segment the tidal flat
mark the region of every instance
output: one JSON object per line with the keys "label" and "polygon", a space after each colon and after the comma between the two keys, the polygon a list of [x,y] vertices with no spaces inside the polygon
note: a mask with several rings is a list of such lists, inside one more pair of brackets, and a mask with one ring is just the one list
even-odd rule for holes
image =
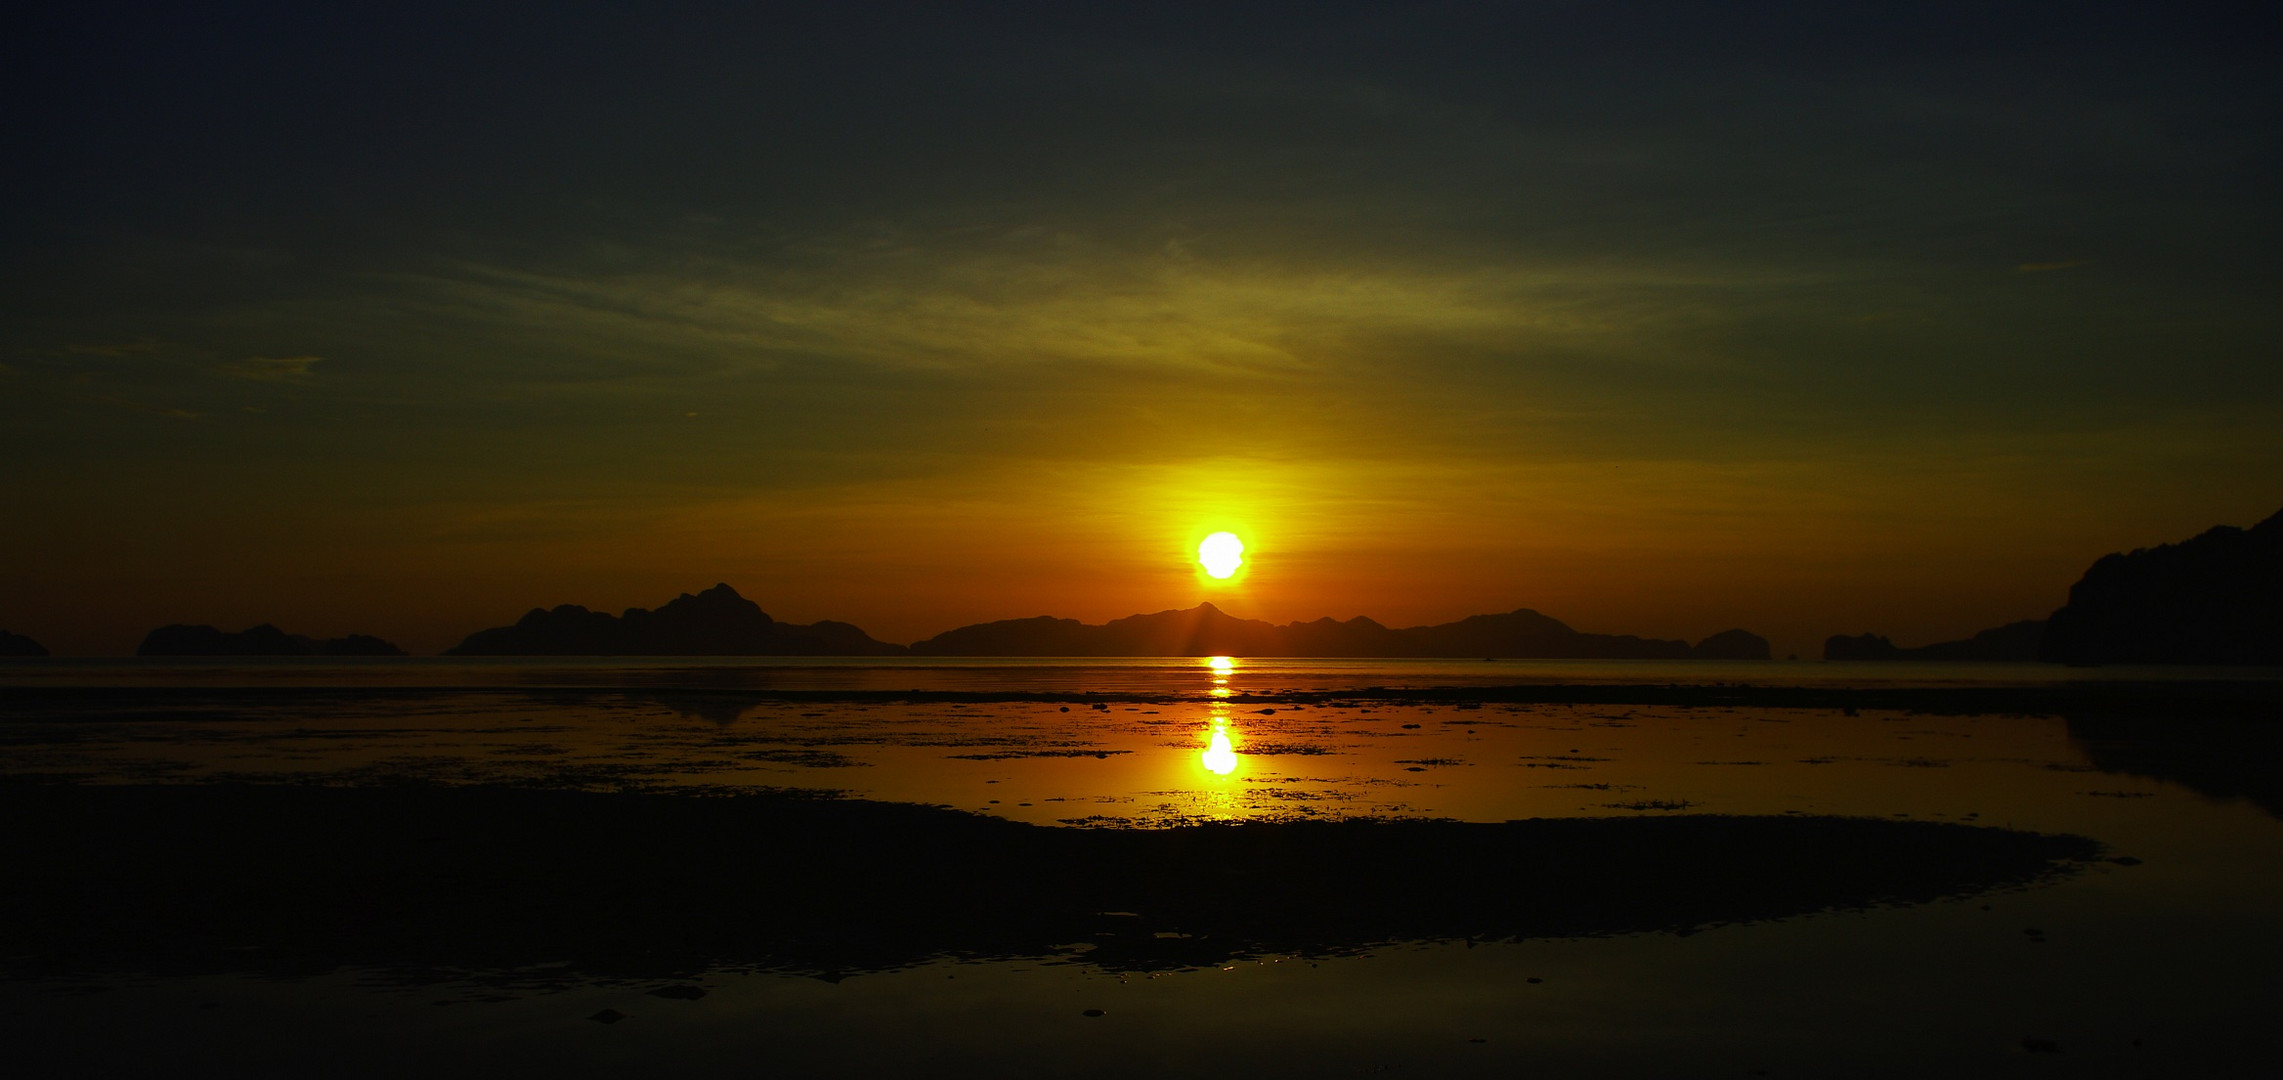
{"label": "tidal flat", "polygon": [[1341,664],[1234,659],[1036,665],[486,664],[12,666],[0,675],[0,857],[11,870],[0,940],[0,1001],[13,1057],[111,1071],[194,1057],[241,1068],[387,1072],[445,1066],[611,1071],[646,1066],[872,1075],[948,1067],[1096,1074],[1469,1074],[1552,1067],[1573,1075],[2182,1075],[2273,1054],[2283,873],[2274,680],[2240,673],[2106,678],[1958,667]]}

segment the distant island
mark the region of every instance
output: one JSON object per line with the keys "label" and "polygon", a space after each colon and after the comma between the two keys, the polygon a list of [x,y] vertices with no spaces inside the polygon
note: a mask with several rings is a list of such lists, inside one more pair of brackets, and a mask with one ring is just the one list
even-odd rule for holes
{"label": "distant island", "polygon": [[48,650],[32,638],[6,631],[0,631],[0,657],[43,657],[49,655]]}
{"label": "distant island", "polygon": [[1131,616],[1097,626],[1046,616],[985,623],[959,628],[913,644],[909,652],[918,655],[969,656],[1190,656],[1223,655],[1259,657],[1484,657],[1546,659],[1769,659],[1768,641],[1744,630],[1724,631],[1698,643],[1579,632],[1557,620],[1527,608],[1432,626],[1392,629],[1363,616],[1340,622],[1329,618],[1283,625],[1233,617],[1206,602],[1194,608]]}
{"label": "distant island", "polygon": [[1391,629],[1365,617],[1279,625],[1229,616],[1212,605],[1122,618],[1100,626],[1047,616],[997,621],[953,629],[907,647],[874,639],[854,625],[829,620],[806,625],[777,622],[726,583],[698,593],[683,595],[653,611],[634,607],[618,617],[574,605],[532,610],[515,624],[474,632],[446,655],[629,655],[1058,656],[1471,657],[1637,659],[1768,659],[1768,641],[1744,630],[1729,630],[1696,643],[1577,632],[1557,620],[1526,609],[1430,627]]}
{"label": "distant island", "polygon": [[2024,620],[1980,632],[1970,638],[1913,647],[1899,647],[1884,636],[1868,633],[1850,637],[1842,635],[1827,638],[1822,658],[1829,661],[1878,661],[1901,660],[1940,661],[2027,662],[2038,660],[2047,620]]}
{"label": "distant island", "polygon": [[147,657],[180,656],[280,657],[293,656],[405,656],[405,652],[393,644],[371,635],[353,634],[344,637],[320,640],[285,632],[267,623],[232,634],[208,625],[173,624],[150,631],[139,646],[135,655]]}
{"label": "distant island", "polygon": [[903,646],[877,641],[856,626],[828,620],[806,625],[778,622],[725,583],[699,593],[682,595],[655,610],[631,608],[618,617],[573,604],[530,611],[513,625],[477,631],[445,653],[452,656],[509,655],[624,655],[629,656],[802,655],[879,656],[904,654]]}
{"label": "distant island", "polygon": [[2070,590],[2067,604],[2051,615],[2038,658],[2051,662],[2081,665],[2128,663],[2247,665],[2283,665],[2283,511],[2247,529],[2220,525],[2184,542],[2101,557]]}

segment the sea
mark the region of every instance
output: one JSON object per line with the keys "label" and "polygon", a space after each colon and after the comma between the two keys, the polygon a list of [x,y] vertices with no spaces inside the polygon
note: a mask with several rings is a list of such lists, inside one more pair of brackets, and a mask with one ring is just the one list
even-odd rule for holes
{"label": "sea", "polygon": [[[417,1069],[859,1075],[2216,1076],[2283,1053],[2283,673],[2273,669],[2065,668],[2036,664],[1158,658],[1150,659],[492,658],[74,660],[0,662],[0,793],[10,794],[19,896],[70,886],[88,854],[41,847],[38,837],[126,849],[133,824],[88,827],[56,795],[526,793],[606,816],[611,806],[806,807],[826,815],[891,803],[984,859],[1073,851],[1070,878],[1147,858],[1161,910],[1088,910],[1113,929],[1026,945],[1019,918],[995,938],[924,924],[939,904],[924,883],[907,896],[868,896],[826,932],[720,937],[745,944],[671,955],[648,966],[456,944],[415,966],[360,948],[301,947],[289,965],[259,936],[188,959],[159,946],[104,948],[125,930],[39,930],[9,937],[0,963],[0,1058],[103,1075],[194,1059],[226,1070],[398,1074]],[[612,940],[664,941],[624,919],[673,920],[676,903],[660,900],[611,925]],[[1718,866],[1781,866],[1782,890],[1728,880]],[[1436,862],[1405,868],[1384,837],[1419,837]],[[728,825],[706,854],[765,865]],[[893,925],[896,948],[860,949],[834,935]],[[1022,869],[1024,889],[1054,891],[1059,854]],[[736,889],[801,890],[808,879],[731,874]],[[1984,859],[1985,839],[2022,842],[2026,863]],[[1810,847],[1799,827],[1843,840]]]}

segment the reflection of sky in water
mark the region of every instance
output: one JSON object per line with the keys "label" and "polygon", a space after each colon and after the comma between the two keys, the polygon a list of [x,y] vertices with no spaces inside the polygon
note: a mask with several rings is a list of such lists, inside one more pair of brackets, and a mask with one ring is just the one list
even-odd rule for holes
{"label": "reflection of sky in water", "polygon": [[[1879,711],[1520,704],[1406,700],[1397,694],[1295,700],[1277,695],[1301,680],[1289,662],[1211,657],[1158,662],[1149,693],[1087,692],[1076,700],[898,700],[893,695],[810,701],[705,687],[397,688],[380,694],[322,688],[179,688],[153,695],[0,698],[0,732],[9,740],[0,775],[62,775],[104,780],[322,779],[331,782],[415,781],[723,790],[790,787],[952,807],[1041,824],[1164,824],[1188,820],[1432,816],[1474,820],[1685,812],[1903,815],[2090,833],[2095,817],[2191,795],[2153,776],[2101,772],[2058,717],[1918,715]],[[1371,681],[1391,686],[1412,673],[1397,663]]]}
{"label": "reflection of sky in water", "polygon": [[[938,997],[956,986],[965,1026],[977,1000],[1001,1000],[1006,1017],[1064,1016],[1097,1036],[1147,1014],[1218,1032],[1229,1016],[1377,1018],[1390,1001],[1434,1001],[1437,1019],[1490,1035],[1419,1071],[1464,1072],[1512,1044],[1519,1055],[1602,1029],[1567,1022],[1582,1009],[1623,1020],[1624,1037],[1687,1016],[1690,1048],[1714,1012],[1732,1028],[1797,1016],[1808,1034],[1863,1021],[1866,995],[1903,1009],[1942,999],[1976,1021],[1931,1042],[1921,1025],[1895,1025],[1892,1045],[1835,1041],[1823,1051],[2011,1062],[2025,1033],[2058,1040],[2073,1062],[2183,1052],[2185,1031],[2260,1032],[2275,998],[2262,979],[2280,949],[2272,913],[2283,888],[2283,825],[2248,802],[2210,798],[2155,775],[2163,765],[2104,758],[2057,717],[1922,715],[1876,710],[1477,704],[1366,697],[1298,702],[1270,696],[1302,681],[1287,663],[1193,659],[1155,669],[1150,692],[1066,700],[800,701],[677,688],[443,689],[383,694],[206,690],[115,698],[0,698],[0,773],[132,782],[243,778],[840,790],[862,797],[935,804],[1043,824],[1142,825],[1221,820],[1416,816],[1492,821],[1537,817],[1798,813],[1968,822],[2091,836],[2137,864],[2097,863],[2053,887],[1891,912],[1718,929],[1704,934],[1380,952],[1367,964],[1275,962],[1114,981],[1075,965],[976,965],[866,978],[865,986],[909,988],[858,1012],[845,985],[750,977],[700,1004],[737,1000],[732,992],[832,995],[830,1009],[754,1009],[733,1030],[768,1030],[772,1046],[807,1045],[818,1026],[862,1038],[891,1024],[924,1029]],[[623,987],[569,1009],[555,996],[486,1007],[535,1009],[534,1031],[610,1006],[639,1017],[608,1032],[688,1034],[657,999]],[[1342,1020],[1335,1031],[1294,1020],[1281,1045],[1328,1047],[1321,1071],[1352,1064],[1349,1037],[1372,1023]],[[1361,672],[1357,685],[1399,685],[1409,671]],[[1246,1011],[1266,999],[1307,1005]]]}
{"label": "reflection of sky in water", "polygon": [[2093,818],[2194,795],[2151,777],[2100,773],[2058,718],[1736,708],[1479,704],[1372,699],[1303,702],[1197,696],[1224,679],[1260,695],[1252,661],[1187,661],[1187,687],[1171,696],[1070,701],[769,701],[705,691],[577,690],[356,693],[199,691],[76,700],[67,708],[28,697],[0,703],[0,729],[10,741],[0,774],[68,775],[111,780],[303,779],[566,785],[586,788],[829,789],[867,798],[941,805],[1043,824],[1163,824],[1188,820],[1431,816],[1475,820],[1693,812],[1905,815],[2097,834]]}

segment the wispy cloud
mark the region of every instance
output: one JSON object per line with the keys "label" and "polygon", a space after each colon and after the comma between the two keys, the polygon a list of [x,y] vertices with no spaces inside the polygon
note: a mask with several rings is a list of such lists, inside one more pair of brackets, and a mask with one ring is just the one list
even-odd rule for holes
{"label": "wispy cloud", "polygon": [[171,342],[149,335],[121,342],[73,342],[63,345],[60,355],[84,361],[108,361],[145,362],[215,376],[260,382],[304,382],[313,376],[313,367],[325,358],[314,355],[277,356],[247,355],[234,359],[223,359],[213,347]]}
{"label": "wispy cloud", "polygon": [[595,273],[475,265],[406,282],[438,309],[474,323],[569,335],[583,348],[612,347],[655,364],[667,348],[763,367],[788,357],[831,358],[880,369],[996,369],[1045,365],[1132,372],[1182,371],[1273,376],[1309,371],[1401,339],[1482,342],[1610,341],[1627,338],[1683,302],[1777,290],[1828,279],[1829,270],[1777,272],[1747,267],[1585,265],[1565,260],[1509,265],[1421,266],[1397,260],[1352,259],[1284,262],[1204,258],[1178,238],[1170,251],[1128,251],[1042,230],[1018,230],[994,238],[954,237],[942,244],[894,243],[866,249],[823,243],[781,261],[689,261],[669,272]]}
{"label": "wispy cloud", "polygon": [[204,414],[177,407],[153,405],[113,396],[96,396],[94,400],[106,405],[131,412],[174,419],[192,420],[201,419]]}
{"label": "wispy cloud", "polygon": [[218,365],[217,370],[222,374],[255,381],[282,382],[304,381],[312,375],[312,367],[324,359],[318,356],[305,355],[286,357],[252,356]]}
{"label": "wispy cloud", "polygon": [[64,347],[64,352],[70,355],[107,358],[121,358],[143,356],[156,356],[170,351],[167,345],[154,337],[140,337],[131,341],[115,344],[68,343]]}

